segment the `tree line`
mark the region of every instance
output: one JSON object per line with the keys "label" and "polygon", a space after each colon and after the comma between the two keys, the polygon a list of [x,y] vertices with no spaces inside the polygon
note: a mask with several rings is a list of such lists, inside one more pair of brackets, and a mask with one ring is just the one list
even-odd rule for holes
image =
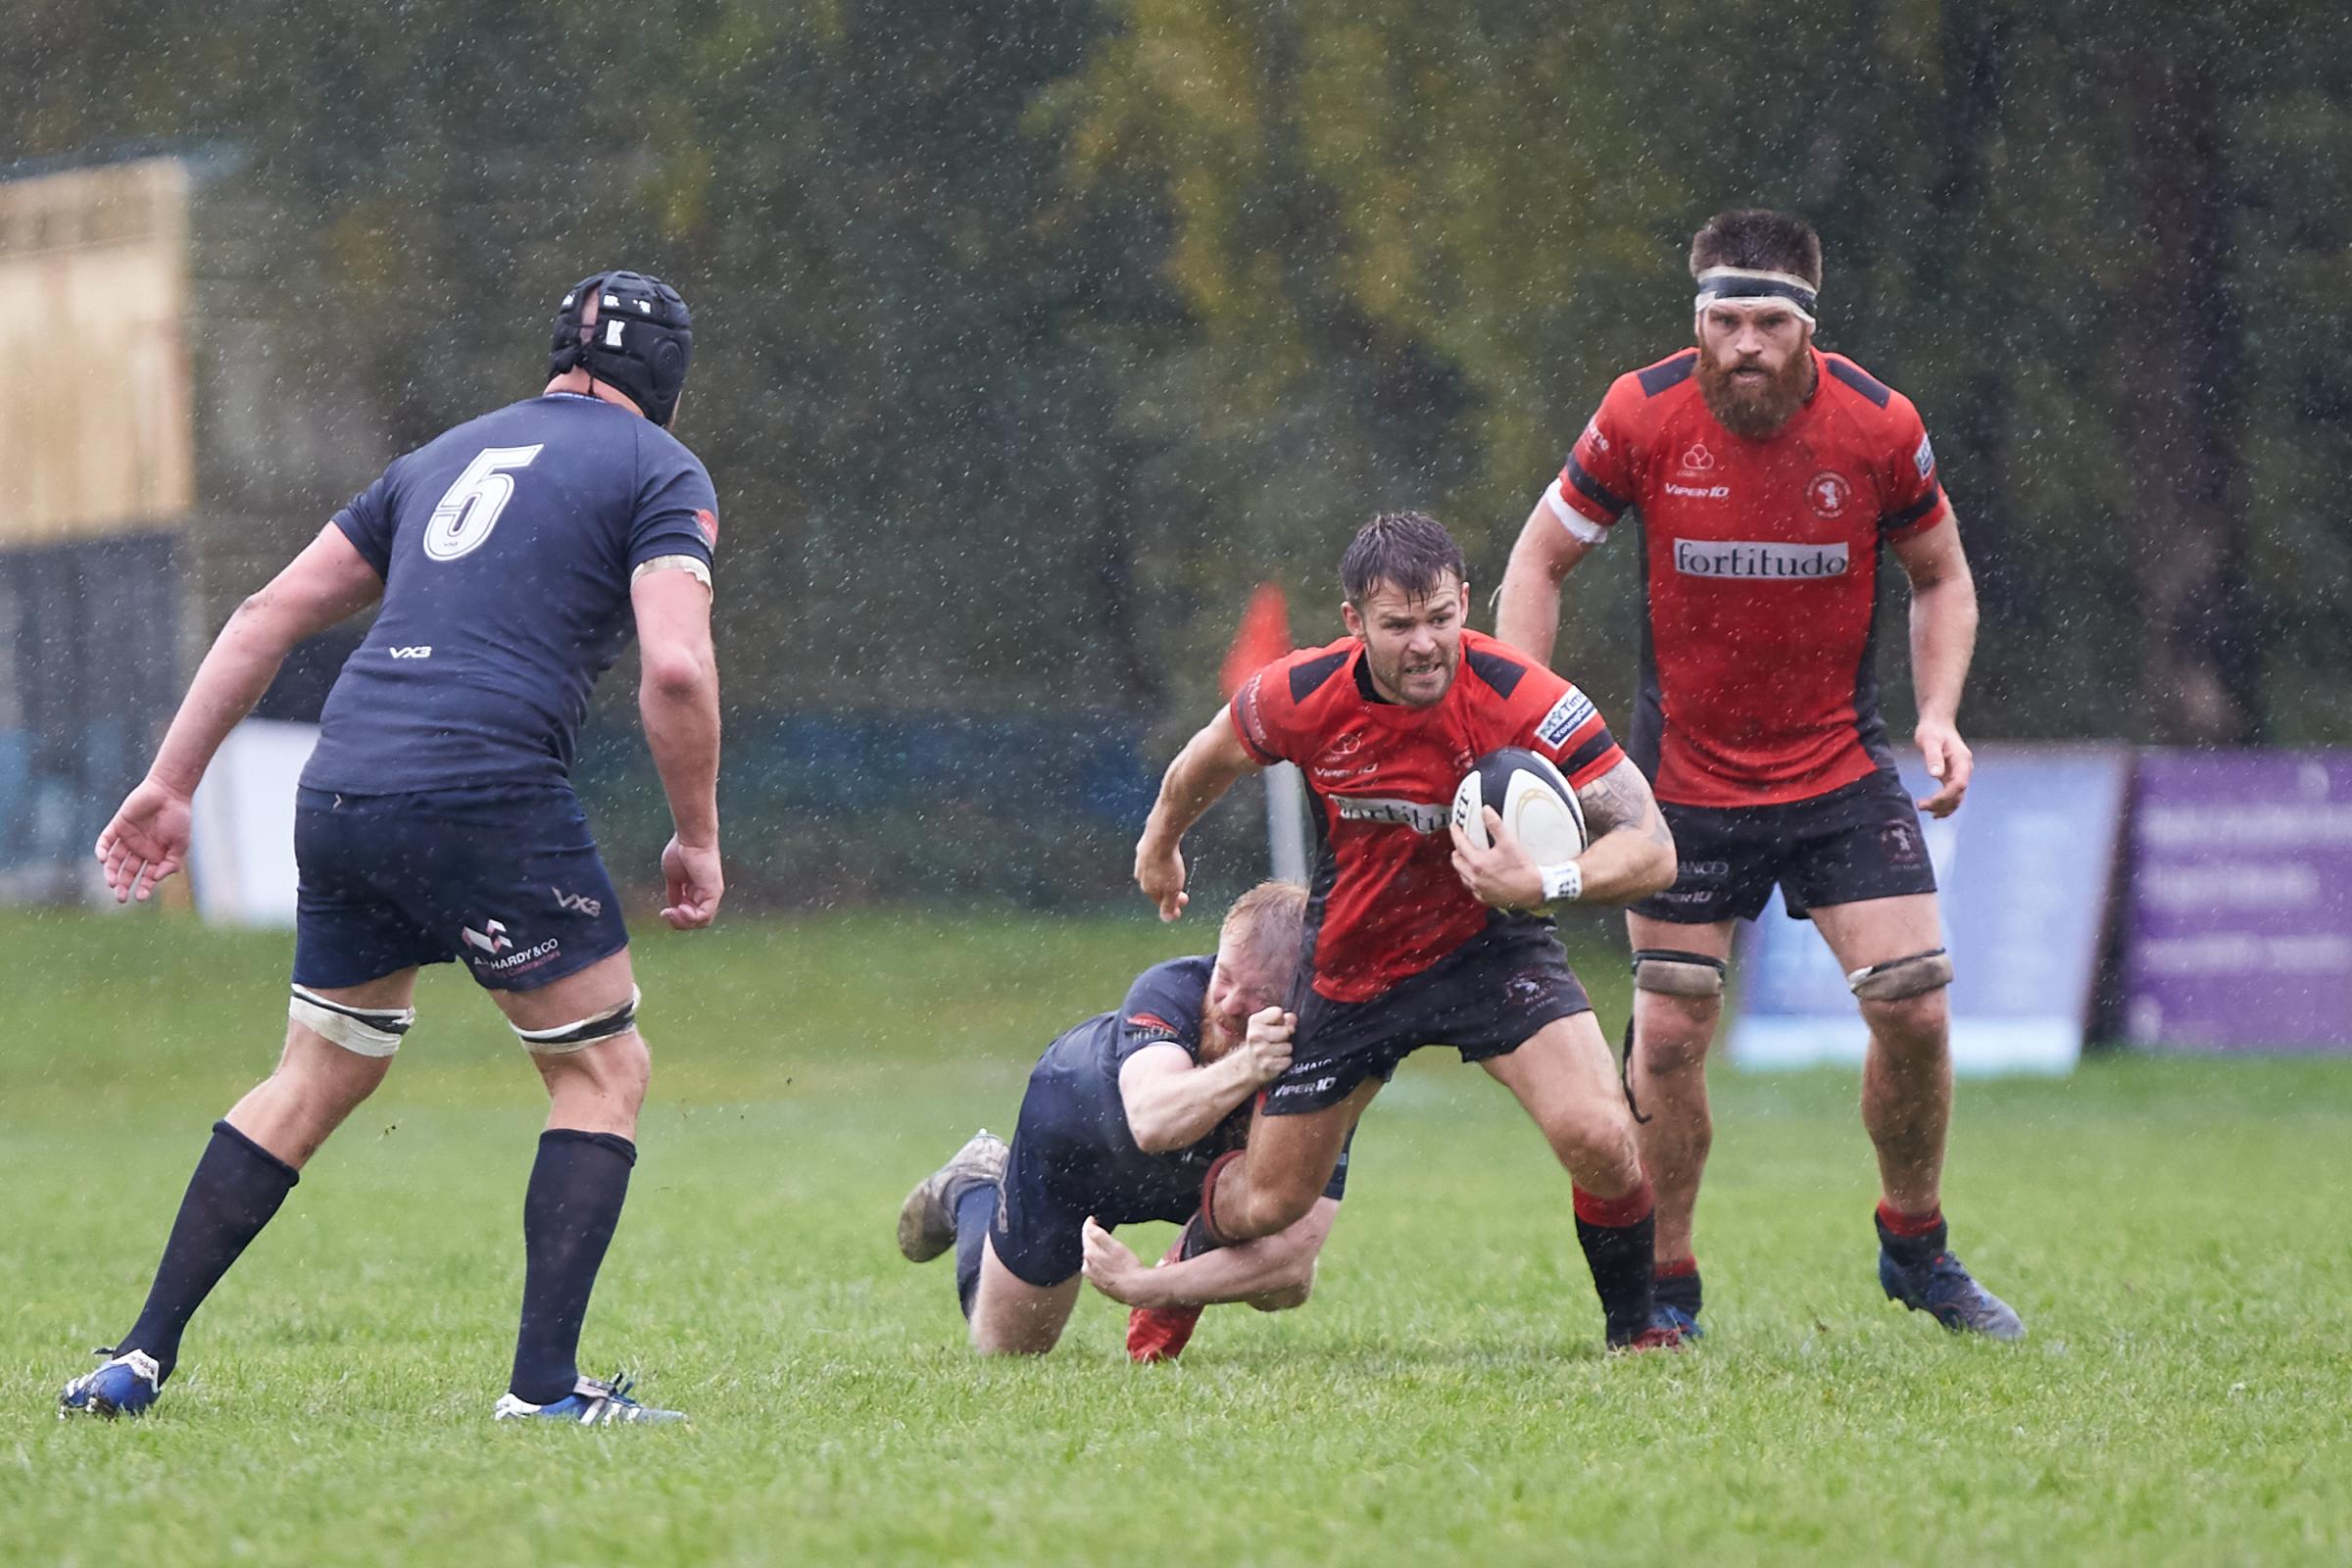
{"label": "tree line", "polygon": [[[1009,710],[1044,705],[1197,716],[1248,584],[1270,577],[1294,590],[1300,638],[1332,635],[1337,548],[1365,514],[1410,504],[1448,520],[1491,586],[1518,524],[1611,376],[1688,341],[1687,235],[1712,210],[1761,202],[1806,214],[1828,248],[1821,339],[1912,395],[1930,421],[1986,605],[1971,732],[2200,743],[2351,741],[2352,220],[2333,173],[2352,161],[2352,54],[2314,7],[1852,0],[1797,9],[1734,0],[1575,8],[1503,0],[1442,8],[1392,0],[637,1],[497,7],[466,0],[236,0],[196,15],[150,0],[29,0],[0,43],[0,126],[24,160],[228,143],[282,221],[270,240],[288,310],[318,314],[395,447],[530,386],[555,292],[594,266],[629,264],[677,281],[697,310],[698,363],[679,430],[710,463],[726,506],[720,623],[734,705]],[[1562,663],[1622,709],[1635,624],[1633,553],[1617,550],[1573,583]]]}

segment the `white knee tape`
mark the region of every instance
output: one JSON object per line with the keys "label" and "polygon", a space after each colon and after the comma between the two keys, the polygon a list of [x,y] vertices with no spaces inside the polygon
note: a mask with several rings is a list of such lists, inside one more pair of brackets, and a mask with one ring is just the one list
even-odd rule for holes
{"label": "white knee tape", "polygon": [[1939,948],[1852,971],[1846,976],[1850,991],[1860,1000],[1900,1001],[1949,986],[1955,973],[1946,950]]}
{"label": "white knee tape", "polygon": [[530,1030],[513,1026],[523,1047],[534,1054],[566,1054],[603,1040],[633,1030],[636,1010],[641,1001],[642,992],[633,986],[630,1000],[578,1021],[546,1029]]}
{"label": "white knee tape", "polygon": [[361,1008],[330,1001],[297,984],[291,988],[289,1017],[337,1046],[360,1055],[379,1058],[392,1056],[416,1016],[415,1008],[385,1009]]}

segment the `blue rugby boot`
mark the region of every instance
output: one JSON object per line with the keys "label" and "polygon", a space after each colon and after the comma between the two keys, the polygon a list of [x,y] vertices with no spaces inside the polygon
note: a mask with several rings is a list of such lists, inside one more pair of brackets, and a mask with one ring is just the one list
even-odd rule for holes
{"label": "blue rugby boot", "polygon": [[59,1418],[77,1413],[112,1419],[118,1415],[137,1417],[153,1405],[160,1395],[162,1372],[158,1362],[143,1351],[132,1349],[121,1353],[101,1348],[96,1354],[111,1357],[97,1369],[69,1381],[60,1395]]}
{"label": "blue rugby boot", "polygon": [[1884,1207],[1877,1220],[1882,1246],[1878,1272],[1886,1296],[1911,1309],[1926,1312],[1951,1332],[1979,1334],[1995,1341],[2012,1342],[2024,1339],[2027,1333],[2021,1318],[2012,1308],[1979,1284],[1946,1246],[1947,1230],[1938,1213],[1931,1224],[1907,1236],[1889,1227]]}
{"label": "blue rugby boot", "polygon": [[573,1392],[563,1398],[546,1404],[532,1404],[510,1393],[501,1396],[494,1408],[493,1420],[536,1419],[593,1426],[612,1424],[666,1424],[686,1421],[684,1412],[646,1406],[628,1396],[633,1382],[621,1377],[608,1381],[579,1377]]}

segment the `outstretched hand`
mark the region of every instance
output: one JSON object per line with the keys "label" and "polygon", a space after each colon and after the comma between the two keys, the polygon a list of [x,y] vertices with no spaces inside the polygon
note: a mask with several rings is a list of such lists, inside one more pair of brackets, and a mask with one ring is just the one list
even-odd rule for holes
{"label": "outstretched hand", "polygon": [[106,880],[118,903],[148,900],[155,886],[181,869],[187,854],[192,830],[191,799],[150,779],[144,780],[130,793],[97,839],[94,853],[103,863]]}
{"label": "outstretched hand", "polygon": [[671,928],[682,931],[705,928],[714,920],[724,888],[718,848],[683,846],[674,835],[662,855],[666,899],[660,915]]}

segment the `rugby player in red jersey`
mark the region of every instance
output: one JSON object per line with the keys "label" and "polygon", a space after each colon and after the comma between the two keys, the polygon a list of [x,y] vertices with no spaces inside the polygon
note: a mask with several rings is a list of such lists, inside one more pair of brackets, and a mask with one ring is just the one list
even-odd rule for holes
{"label": "rugby player in red jersey", "polygon": [[[1201,1204],[1170,1255],[1174,1259],[1284,1231],[1306,1215],[1323,1193],[1361,1111],[1405,1056],[1426,1044],[1448,1044],[1512,1090],[1573,1178],[1575,1224],[1602,1302],[1608,1345],[1625,1349],[1673,1347],[1680,1335],[1651,1321],[1652,1197],[1606,1042],[1543,907],[1571,902],[1623,903],[1670,885],[1675,852],[1646,782],[1619,749],[1593,706],[1571,683],[1465,625],[1469,599],[1460,548],[1436,520],[1411,513],[1379,515],[1361,529],[1341,562],[1347,638],[1288,656],[1254,674],[1171,763],[1136,852],[1136,881],[1168,920],[1188,903],[1181,836],[1245,772],[1287,759],[1304,771],[1319,841],[1297,1002],[1293,1061],[1259,1099],[1245,1149],[1220,1156],[1203,1178]],[[1490,813],[1491,848],[1481,851],[1448,822],[1454,788],[1479,756],[1503,747],[1527,747],[1553,760],[1578,792],[1592,837],[1577,858],[1540,866]],[[1130,1349],[1141,1356],[1183,1342],[1199,1308],[1139,1310],[1131,1320]]]}
{"label": "rugby player in red jersey", "polygon": [[1504,577],[1499,637],[1540,662],[1551,655],[1563,577],[1631,509],[1639,513],[1646,612],[1633,754],[1652,783],[1681,855],[1676,884],[1630,906],[1637,992],[1626,1086],[1642,1112],[1642,1155],[1656,1189],[1659,1320],[1691,1333],[1701,1302],[1691,1216],[1712,1134],[1702,1067],[1717,1022],[1735,920],[1755,918],[1777,882],[1792,916],[1811,918],[1845,971],[1870,1032],[1861,1109],[1880,1163],[1880,1280],[1888,1297],[1957,1329],[2012,1341],[2025,1333],[2017,1314],[1976,1283],[1948,1250],[1939,1190],[1951,1096],[1945,989],[1952,975],[1916,808],[1898,780],[1879,706],[1874,668],[1878,562],[1889,550],[1908,580],[1917,744],[1938,788],[1915,805],[1942,817],[1961,805],[1973,763],[1955,720],[1978,622],[1973,582],[1926,431],[1911,401],[1812,341],[1822,250],[1811,227],[1780,213],[1742,209],[1712,218],[1692,241],[1697,345],[1616,380],[1521,533]]}

